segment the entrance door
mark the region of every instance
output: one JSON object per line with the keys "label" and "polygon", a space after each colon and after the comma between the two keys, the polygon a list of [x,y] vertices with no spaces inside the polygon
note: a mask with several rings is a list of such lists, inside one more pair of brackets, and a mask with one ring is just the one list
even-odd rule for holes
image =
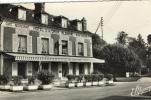
{"label": "entrance door", "polygon": [[84,65],[85,64],[81,63],[79,65],[79,74],[84,74]]}
{"label": "entrance door", "polygon": [[58,63],[56,62],[52,62],[51,65],[51,70],[52,74],[56,77],[54,78],[58,78]]}
{"label": "entrance door", "polygon": [[62,63],[62,76],[65,77],[66,77],[66,76],[69,72],[69,70],[68,63]]}
{"label": "entrance door", "polygon": [[42,70],[45,71],[49,71],[49,63],[42,63]]}
{"label": "entrance door", "polygon": [[26,64],[27,63],[22,62],[18,63],[18,76],[23,76],[21,77],[26,78]]}

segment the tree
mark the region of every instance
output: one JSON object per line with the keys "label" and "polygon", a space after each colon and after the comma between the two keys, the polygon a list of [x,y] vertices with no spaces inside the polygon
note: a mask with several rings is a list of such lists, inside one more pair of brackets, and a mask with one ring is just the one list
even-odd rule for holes
{"label": "tree", "polygon": [[118,34],[116,39],[119,44],[125,45],[126,43],[126,41],[128,34],[123,31],[120,31],[122,32],[118,32],[120,33]]}
{"label": "tree", "polygon": [[137,54],[140,59],[141,60],[142,60],[143,65],[146,65],[146,50],[145,43],[141,35],[139,34],[137,38],[138,39],[134,38],[129,42],[128,47],[128,48],[132,50]]}
{"label": "tree", "polygon": [[100,58],[101,54],[100,52],[101,52],[102,47],[106,45],[107,44],[106,41],[102,40],[99,35],[95,34],[93,34],[92,37],[92,46],[93,52],[93,56],[97,58]]}
{"label": "tree", "polygon": [[147,37],[148,44],[151,44],[151,35],[150,33]]}
{"label": "tree", "polygon": [[115,76],[125,76],[125,73],[126,71],[131,72],[139,72],[139,70],[141,66],[141,61],[137,55],[136,55],[134,51],[128,48],[127,48],[120,44],[116,44],[110,45],[111,44],[104,46],[102,50],[102,58],[105,59],[107,68],[108,68],[108,72],[113,74]]}

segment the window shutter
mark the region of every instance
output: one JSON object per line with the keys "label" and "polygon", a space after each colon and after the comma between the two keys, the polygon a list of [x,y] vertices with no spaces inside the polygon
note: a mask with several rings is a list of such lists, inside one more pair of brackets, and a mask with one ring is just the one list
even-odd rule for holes
{"label": "window shutter", "polygon": [[41,37],[37,37],[37,53],[40,54],[41,54],[42,50],[41,41]]}
{"label": "window shutter", "polygon": [[87,56],[87,43],[84,43],[84,56]]}
{"label": "window shutter", "polygon": [[19,42],[18,35],[14,34],[13,35],[12,40],[13,52],[18,52]]}
{"label": "window shutter", "polygon": [[76,56],[78,56],[78,43],[79,42],[75,41],[75,46],[76,52]]}
{"label": "window shutter", "polygon": [[72,41],[68,41],[68,54],[71,55],[72,55]]}
{"label": "window shutter", "polygon": [[27,53],[32,53],[32,36],[27,36]]}
{"label": "window shutter", "polygon": [[49,54],[54,54],[54,46],[53,39],[51,38],[49,38]]}

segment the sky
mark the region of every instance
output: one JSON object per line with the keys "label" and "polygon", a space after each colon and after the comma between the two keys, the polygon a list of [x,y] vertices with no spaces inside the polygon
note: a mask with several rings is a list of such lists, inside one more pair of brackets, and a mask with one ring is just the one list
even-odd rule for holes
{"label": "sky", "polygon": [[[123,31],[124,31],[131,37],[137,37],[138,34],[141,34],[145,41],[147,41],[147,35],[150,34],[151,34],[151,1],[147,0],[145,1],[120,1],[100,2],[79,2],[73,3],[46,3],[45,6],[45,11],[53,15],[62,15],[67,17],[72,20],[75,19],[81,19],[84,17],[86,18],[87,22],[87,29],[92,32],[95,32],[100,20],[102,16],[104,20],[104,28],[103,26],[104,34],[104,40],[105,40],[109,43],[114,43],[117,36],[118,32]],[[31,9],[34,9],[34,4],[28,3],[24,4],[22,4],[22,5]],[[97,33],[98,34],[101,36],[101,29],[100,27]]]}

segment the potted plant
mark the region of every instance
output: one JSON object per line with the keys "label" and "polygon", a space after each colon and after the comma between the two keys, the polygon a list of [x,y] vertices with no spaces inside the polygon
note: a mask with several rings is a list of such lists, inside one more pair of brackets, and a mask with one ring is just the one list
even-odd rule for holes
{"label": "potted plant", "polygon": [[0,89],[3,90],[9,90],[10,89],[10,85],[8,85],[9,79],[10,78],[4,75],[0,75]]}
{"label": "potted plant", "polygon": [[77,75],[76,77],[75,75],[76,81],[76,85],[75,83],[76,87],[80,87],[84,86],[83,80],[84,76],[82,75]]}
{"label": "potted plant", "polygon": [[35,76],[29,76],[28,79],[28,84],[24,86],[24,89],[27,90],[31,91],[36,90],[38,89],[38,85],[35,84]]}
{"label": "potted plant", "polygon": [[66,76],[68,80],[66,83],[66,87],[71,88],[71,87],[75,87],[75,76],[74,75],[70,75],[70,74]]}
{"label": "potted plant", "polygon": [[54,75],[50,73],[47,71],[42,71],[38,73],[38,79],[43,83],[40,85],[40,89],[47,90],[52,88],[52,83],[54,79]]}
{"label": "potted plant", "polygon": [[92,75],[86,75],[84,76],[85,82],[85,86],[92,86]]}
{"label": "potted plant", "polygon": [[103,79],[104,77],[104,73],[103,75],[102,73],[98,75],[98,85],[100,86],[104,85]]}
{"label": "potted plant", "polygon": [[98,81],[99,75],[97,74],[92,74],[92,84],[93,86],[97,86],[98,85]]}
{"label": "potted plant", "polygon": [[22,86],[21,81],[22,77],[20,76],[14,76],[13,78],[12,76],[12,81],[13,83],[10,87],[11,92],[12,91],[17,91],[15,92],[19,91],[22,91],[23,89],[23,84]]}
{"label": "potted plant", "polygon": [[106,75],[107,80],[106,84],[109,85],[113,85],[113,75],[111,74],[107,74],[107,77]]}

